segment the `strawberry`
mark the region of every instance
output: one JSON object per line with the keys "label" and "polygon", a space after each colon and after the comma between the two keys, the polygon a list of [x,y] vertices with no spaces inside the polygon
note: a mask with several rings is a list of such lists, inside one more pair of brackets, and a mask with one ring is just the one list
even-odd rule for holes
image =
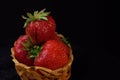
{"label": "strawberry", "polygon": [[52,35],[53,37],[54,34],[56,29],[56,25],[55,21],[52,16],[48,15],[51,13],[49,12],[45,12],[45,9],[41,10],[40,12],[36,11],[35,11],[33,15],[31,13],[27,13],[28,18],[23,16],[24,19],[26,19],[25,25],[24,26],[26,31],[26,35],[27,33],[31,39],[34,45],[35,44],[39,44],[46,41],[50,39]]}
{"label": "strawberry", "polygon": [[43,44],[42,48],[37,57],[35,58],[34,63],[35,66],[39,66],[48,68],[54,70],[64,66],[68,63],[68,59],[69,47],[62,42],[63,41],[57,40],[47,40],[49,41],[45,42],[45,44]]}
{"label": "strawberry", "polygon": [[20,62],[30,66],[33,65],[34,59],[30,59],[29,55],[27,49],[26,51],[23,44],[27,43],[28,44],[29,42],[29,45],[26,45],[26,47],[27,47],[31,46],[29,41],[28,40],[28,35],[23,35],[19,37],[16,41],[14,45],[14,48],[13,49],[15,54],[15,58]]}
{"label": "strawberry", "polygon": [[54,33],[53,37],[52,35],[51,38],[48,40],[61,40],[59,36],[58,37],[57,33]]}

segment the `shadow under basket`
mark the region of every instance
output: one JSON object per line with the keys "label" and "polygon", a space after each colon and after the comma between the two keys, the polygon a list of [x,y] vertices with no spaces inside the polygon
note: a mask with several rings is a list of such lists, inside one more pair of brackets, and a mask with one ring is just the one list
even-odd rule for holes
{"label": "shadow under basket", "polygon": [[15,59],[13,48],[11,48],[12,55],[11,55],[13,59],[12,59],[15,64],[15,67],[18,74],[22,80],[68,80],[70,78],[71,74],[71,66],[73,61],[73,57],[72,50],[70,47],[70,52],[68,64],[61,68],[54,70],[49,69],[44,67],[32,66],[28,66],[24,64],[21,63]]}

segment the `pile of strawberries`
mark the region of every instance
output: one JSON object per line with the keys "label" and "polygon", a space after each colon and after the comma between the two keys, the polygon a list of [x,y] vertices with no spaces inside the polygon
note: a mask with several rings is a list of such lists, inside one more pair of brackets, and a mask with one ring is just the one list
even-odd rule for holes
{"label": "pile of strawberries", "polygon": [[55,21],[51,15],[50,16],[50,12],[45,12],[45,9],[44,9],[40,11],[41,12],[35,11],[32,15],[31,13],[27,13],[27,16],[29,17],[22,16],[26,21],[24,25],[25,31],[25,35],[22,35],[15,41],[13,49],[15,54],[15,57],[19,62],[24,64],[28,66],[38,66],[48,68],[54,70],[60,68],[64,66],[68,63],[68,59],[70,50],[70,46],[69,48],[68,43],[65,38],[61,38],[57,35],[56,30],[56,25]]}

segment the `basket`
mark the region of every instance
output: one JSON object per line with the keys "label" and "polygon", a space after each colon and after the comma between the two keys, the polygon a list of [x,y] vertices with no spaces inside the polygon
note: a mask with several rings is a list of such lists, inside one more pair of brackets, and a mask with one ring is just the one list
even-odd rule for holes
{"label": "basket", "polygon": [[28,66],[22,63],[18,62],[15,58],[13,48],[11,48],[12,55],[11,53],[11,55],[13,59],[12,59],[15,64],[15,68],[18,74],[22,80],[68,80],[70,78],[71,74],[71,66],[73,61],[73,57],[72,50],[70,47],[70,52],[68,64],[61,68],[54,70],[49,69],[44,67],[32,66]]}

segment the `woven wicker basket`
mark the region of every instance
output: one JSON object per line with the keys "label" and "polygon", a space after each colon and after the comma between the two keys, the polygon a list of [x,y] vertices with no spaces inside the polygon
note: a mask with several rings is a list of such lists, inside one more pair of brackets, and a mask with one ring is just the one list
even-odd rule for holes
{"label": "woven wicker basket", "polygon": [[14,64],[15,62],[15,67],[18,74],[22,80],[68,80],[70,78],[71,74],[71,67],[73,60],[72,48],[71,50],[70,48],[70,54],[68,64],[61,68],[54,70],[48,69],[48,68],[33,66],[28,66],[19,62],[15,59],[13,48],[11,48],[12,55],[11,55],[13,59]]}

